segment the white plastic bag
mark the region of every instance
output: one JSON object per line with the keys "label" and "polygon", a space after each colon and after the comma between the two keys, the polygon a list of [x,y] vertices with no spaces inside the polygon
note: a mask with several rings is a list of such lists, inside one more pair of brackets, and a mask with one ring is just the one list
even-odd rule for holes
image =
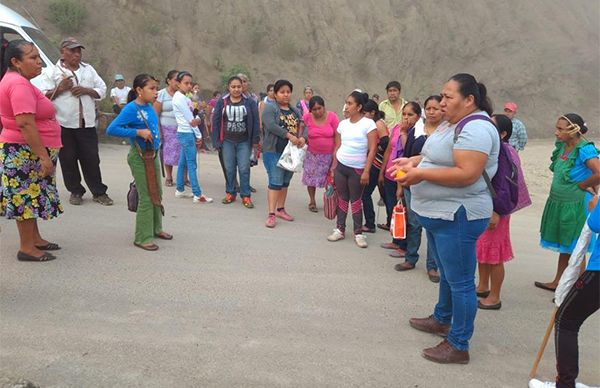
{"label": "white plastic bag", "polygon": [[301,148],[299,148],[290,142],[288,142],[277,164],[280,167],[286,170],[293,172],[302,172],[304,159],[306,155],[306,151],[307,147],[306,145]]}

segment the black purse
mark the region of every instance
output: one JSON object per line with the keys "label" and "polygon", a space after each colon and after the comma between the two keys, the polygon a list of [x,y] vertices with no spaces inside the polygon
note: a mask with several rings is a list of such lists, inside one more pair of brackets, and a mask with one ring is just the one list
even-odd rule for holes
{"label": "black purse", "polygon": [[137,212],[139,197],[135,181],[132,181],[129,185],[129,190],[127,194],[127,206],[129,211],[133,212]]}

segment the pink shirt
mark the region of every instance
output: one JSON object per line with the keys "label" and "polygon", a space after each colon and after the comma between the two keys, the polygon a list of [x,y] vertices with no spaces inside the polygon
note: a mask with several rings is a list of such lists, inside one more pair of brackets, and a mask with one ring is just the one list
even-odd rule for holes
{"label": "pink shirt", "polygon": [[23,144],[27,144],[16,122],[16,116],[23,114],[34,114],[36,124],[43,146],[50,148],[58,148],[62,147],[61,138],[61,128],[55,117],[56,111],[52,102],[38,89],[18,73],[13,71],[8,71],[0,82],[0,117],[3,127],[2,133],[0,135],[0,142]]}
{"label": "pink shirt", "polygon": [[314,154],[333,154],[335,143],[335,132],[338,126],[339,122],[337,115],[333,112],[329,111],[325,120],[323,123],[316,125],[310,112],[304,115],[303,120],[308,129],[308,151]]}
{"label": "pink shirt", "polygon": [[391,129],[390,134],[389,147],[391,147],[389,158],[387,163],[386,168],[384,175],[387,179],[391,181],[395,181],[395,174],[391,174],[386,171],[392,166],[394,158],[395,159],[402,156],[404,151],[400,139],[400,124],[397,124]]}

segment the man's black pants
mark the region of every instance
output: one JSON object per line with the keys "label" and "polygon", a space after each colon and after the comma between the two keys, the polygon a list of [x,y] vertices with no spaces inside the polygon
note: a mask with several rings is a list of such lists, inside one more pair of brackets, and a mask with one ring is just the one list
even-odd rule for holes
{"label": "man's black pants", "polygon": [[86,191],[81,182],[81,178],[79,164],[85,181],[93,196],[97,196],[105,194],[107,190],[107,186],[103,184],[101,175],[97,133],[95,128],[82,128],[74,129],[61,127],[61,136],[63,146],[60,151],[59,156],[60,163],[64,181],[67,190],[73,194],[83,195]]}

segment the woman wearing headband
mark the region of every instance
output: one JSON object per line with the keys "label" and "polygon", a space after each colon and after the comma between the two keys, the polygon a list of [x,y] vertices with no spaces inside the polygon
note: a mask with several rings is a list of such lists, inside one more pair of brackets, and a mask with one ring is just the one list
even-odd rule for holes
{"label": "woman wearing headband", "polygon": [[600,161],[598,157],[599,153],[593,143],[587,140],[583,136],[588,130],[582,118],[573,112],[557,118],[555,135],[557,140],[551,159],[550,169],[553,173],[553,179],[549,196],[546,202],[540,227],[541,237],[540,245],[544,248],[559,252],[559,259],[555,278],[550,282],[545,283],[536,281],[534,286],[547,290],[554,291],[565,269],[587,217],[587,204],[598,189],[600,182]]}

